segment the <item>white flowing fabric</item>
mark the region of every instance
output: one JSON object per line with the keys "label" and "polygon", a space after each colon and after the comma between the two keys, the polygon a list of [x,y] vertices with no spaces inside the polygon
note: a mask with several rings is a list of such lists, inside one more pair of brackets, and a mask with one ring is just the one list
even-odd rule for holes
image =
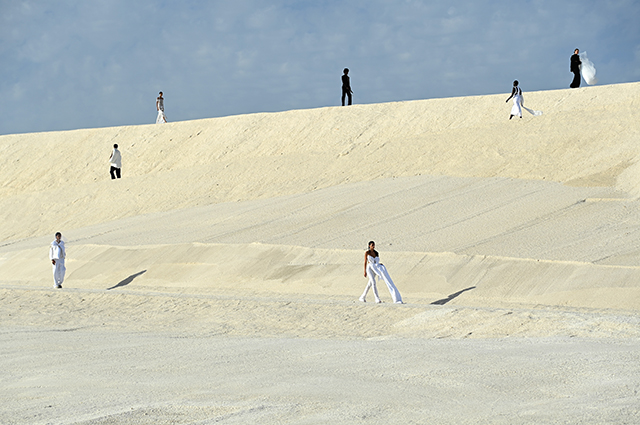
{"label": "white flowing fabric", "polygon": [[543,114],[543,112],[541,111],[533,110],[523,106],[521,107],[531,114],[535,116],[539,116]]}
{"label": "white flowing fabric", "polygon": [[164,114],[164,111],[160,110],[158,110],[158,116],[157,114],[156,124],[165,123],[166,123],[166,118]]}
{"label": "white flowing fabric", "polygon": [[369,280],[361,299],[365,298],[369,288],[373,287],[375,298],[376,296],[376,302],[380,302],[379,301],[375,280],[376,276],[384,280],[388,288],[394,303],[403,303],[402,298],[398,290],[391,279],[385,266],[379,263],[379,257],[373,257],[369,255],[367,257],[367,273]]}
{"label": "white flowing fabric", "polygon": [[595,85],[598,81],[596,77],[596,70],[594,64],[588,59],[586,51],[585,52],[580,53],[580,59],[582,63],[581,66],[581,70],[582,76],[586,82],[590,85]]}

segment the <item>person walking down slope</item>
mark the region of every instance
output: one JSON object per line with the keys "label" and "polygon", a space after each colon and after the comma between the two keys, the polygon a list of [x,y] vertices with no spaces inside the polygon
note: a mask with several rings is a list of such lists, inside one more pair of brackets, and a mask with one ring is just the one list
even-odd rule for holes
{"label": "person walking down slope", "polygon": [[118,148],[118,144],[113,144],[113,150],[109,159],[110,163],[110,174],[112,179],[121,178],[121,154]]}
{"label": "person walking down slope", "polygon": [[163,92],[159,92],[159,96],[157,97],[156,104],[157,109],[158,113],[156,121],[156,124],[162,123],[166,123],[167,122],[166,117],[164,113],[164,103]]}
{"label": "person walking down slope", "polygon": [[66,252],[64,243],[61,239],[61,233],[57,232],[55,235],[55,239],[50,246],[49,256],[53,266],[54,288],[60,289],[64,280],[66,270],[65,265]]}
{"label": "person walking down slope", "polygon": [[348,96],[348,105],[352,105],[352,95],[353,93],[351,89],[350,83],[350,79],[348,75],[350,69],[346,68],[343,70],[342,83],[342,96],[341,98],[342,102],[342,106],[345,106],[345,96]]}
{"label": "person walking down slope", "polygon": [[573,81],[570,85],[570,88],[579,88],[581,83],[581,65],[582,63],[579,54],[579,49],[575,48],[573,56],[572,54],[570,61],[570,70],[574,75]]}
{"label": "person walking down slope", "polygon": [[523,101],[522,90],[518,87],[519,83],[516,79],[513,83],[513,87],[511,95],[506,101],[507,102],[512,98],[514,98],[514,102],[509,119],[511,119],[515,116],[522,118],[522,113]]}

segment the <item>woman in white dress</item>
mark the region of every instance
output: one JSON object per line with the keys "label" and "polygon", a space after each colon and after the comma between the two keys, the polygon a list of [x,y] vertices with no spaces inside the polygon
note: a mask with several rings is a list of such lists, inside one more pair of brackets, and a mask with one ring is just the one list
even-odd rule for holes
{"label": "woman in white dress", "polygon": [[511,95],[506,101],[507,103],[512,97],[514,100],[514,102],[509,119],[513,118],[514,116],[518,116],[522,119],[522,112],[523,102],[522,90],[518,87],[519,83],[516,79],[513,83],[513,87]]}
{"label": "woman in white dress", "polygon": [[158,113],[157,117],[156,124],[162,123],[166,123],[166,117],[164,113],[164,105],[163,92],[159,92],[159,95],[156,102],[156,105]]}
{"label": "woman in white dress", "polygon": [[370,241],[368,245],[369,249],[365,252],[364,269],[364,277],[368,277],[368,283],[362,295],[359,300],[366,303],[366,296],[370,288],[373,288],[376,303],[380,303],[382,302],[378,294],[376,283],[376,276],[384,280],[388,288],[394,303],[403,303],[401,296],[388,273],[386,268],[383,264],[379,262],[379,255],[375,248],[375,241]]}

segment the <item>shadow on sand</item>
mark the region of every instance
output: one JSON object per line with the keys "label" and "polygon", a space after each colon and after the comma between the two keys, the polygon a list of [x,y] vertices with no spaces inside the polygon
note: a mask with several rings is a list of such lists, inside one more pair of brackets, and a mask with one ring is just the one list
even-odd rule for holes
{"label": "shadow on sand", "polygon": [[462,290],[450,295],[446,298],[432,302],[431,305],[444,305],[446,304],[460,295],[465,292],[468,291],[472,290],[476,288],[477,287],[473,286]]}
{"label": "shadow on sand", "polygon": [[114,286],[109,288],[106,289],[108,290],[114,289],[116,288],[125,286],[132,282],[135,278],[145,273],[148,270],[144,270],[142,271],[132,275],[121,281]]}

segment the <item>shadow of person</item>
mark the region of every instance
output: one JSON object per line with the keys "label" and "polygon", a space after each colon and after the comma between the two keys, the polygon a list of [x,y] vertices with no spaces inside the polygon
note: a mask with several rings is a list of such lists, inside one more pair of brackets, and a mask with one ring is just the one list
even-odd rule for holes
{"label": "shadow of person", "polygon": [[444,305],[457,297],[463,293],[467,291],[477,288],[474,286],[462,290],[450,295],[446,298],[432,302],[431,305]]}
{"label": "shadow of person", "polygon": [[135,278],[145,273],[148,270],[144,270],[142,271],[132,275],[121,281],[114,286],[109,288],[106,289],[108,290],[114,289],[116,288],[125,286],[132,282]]}

